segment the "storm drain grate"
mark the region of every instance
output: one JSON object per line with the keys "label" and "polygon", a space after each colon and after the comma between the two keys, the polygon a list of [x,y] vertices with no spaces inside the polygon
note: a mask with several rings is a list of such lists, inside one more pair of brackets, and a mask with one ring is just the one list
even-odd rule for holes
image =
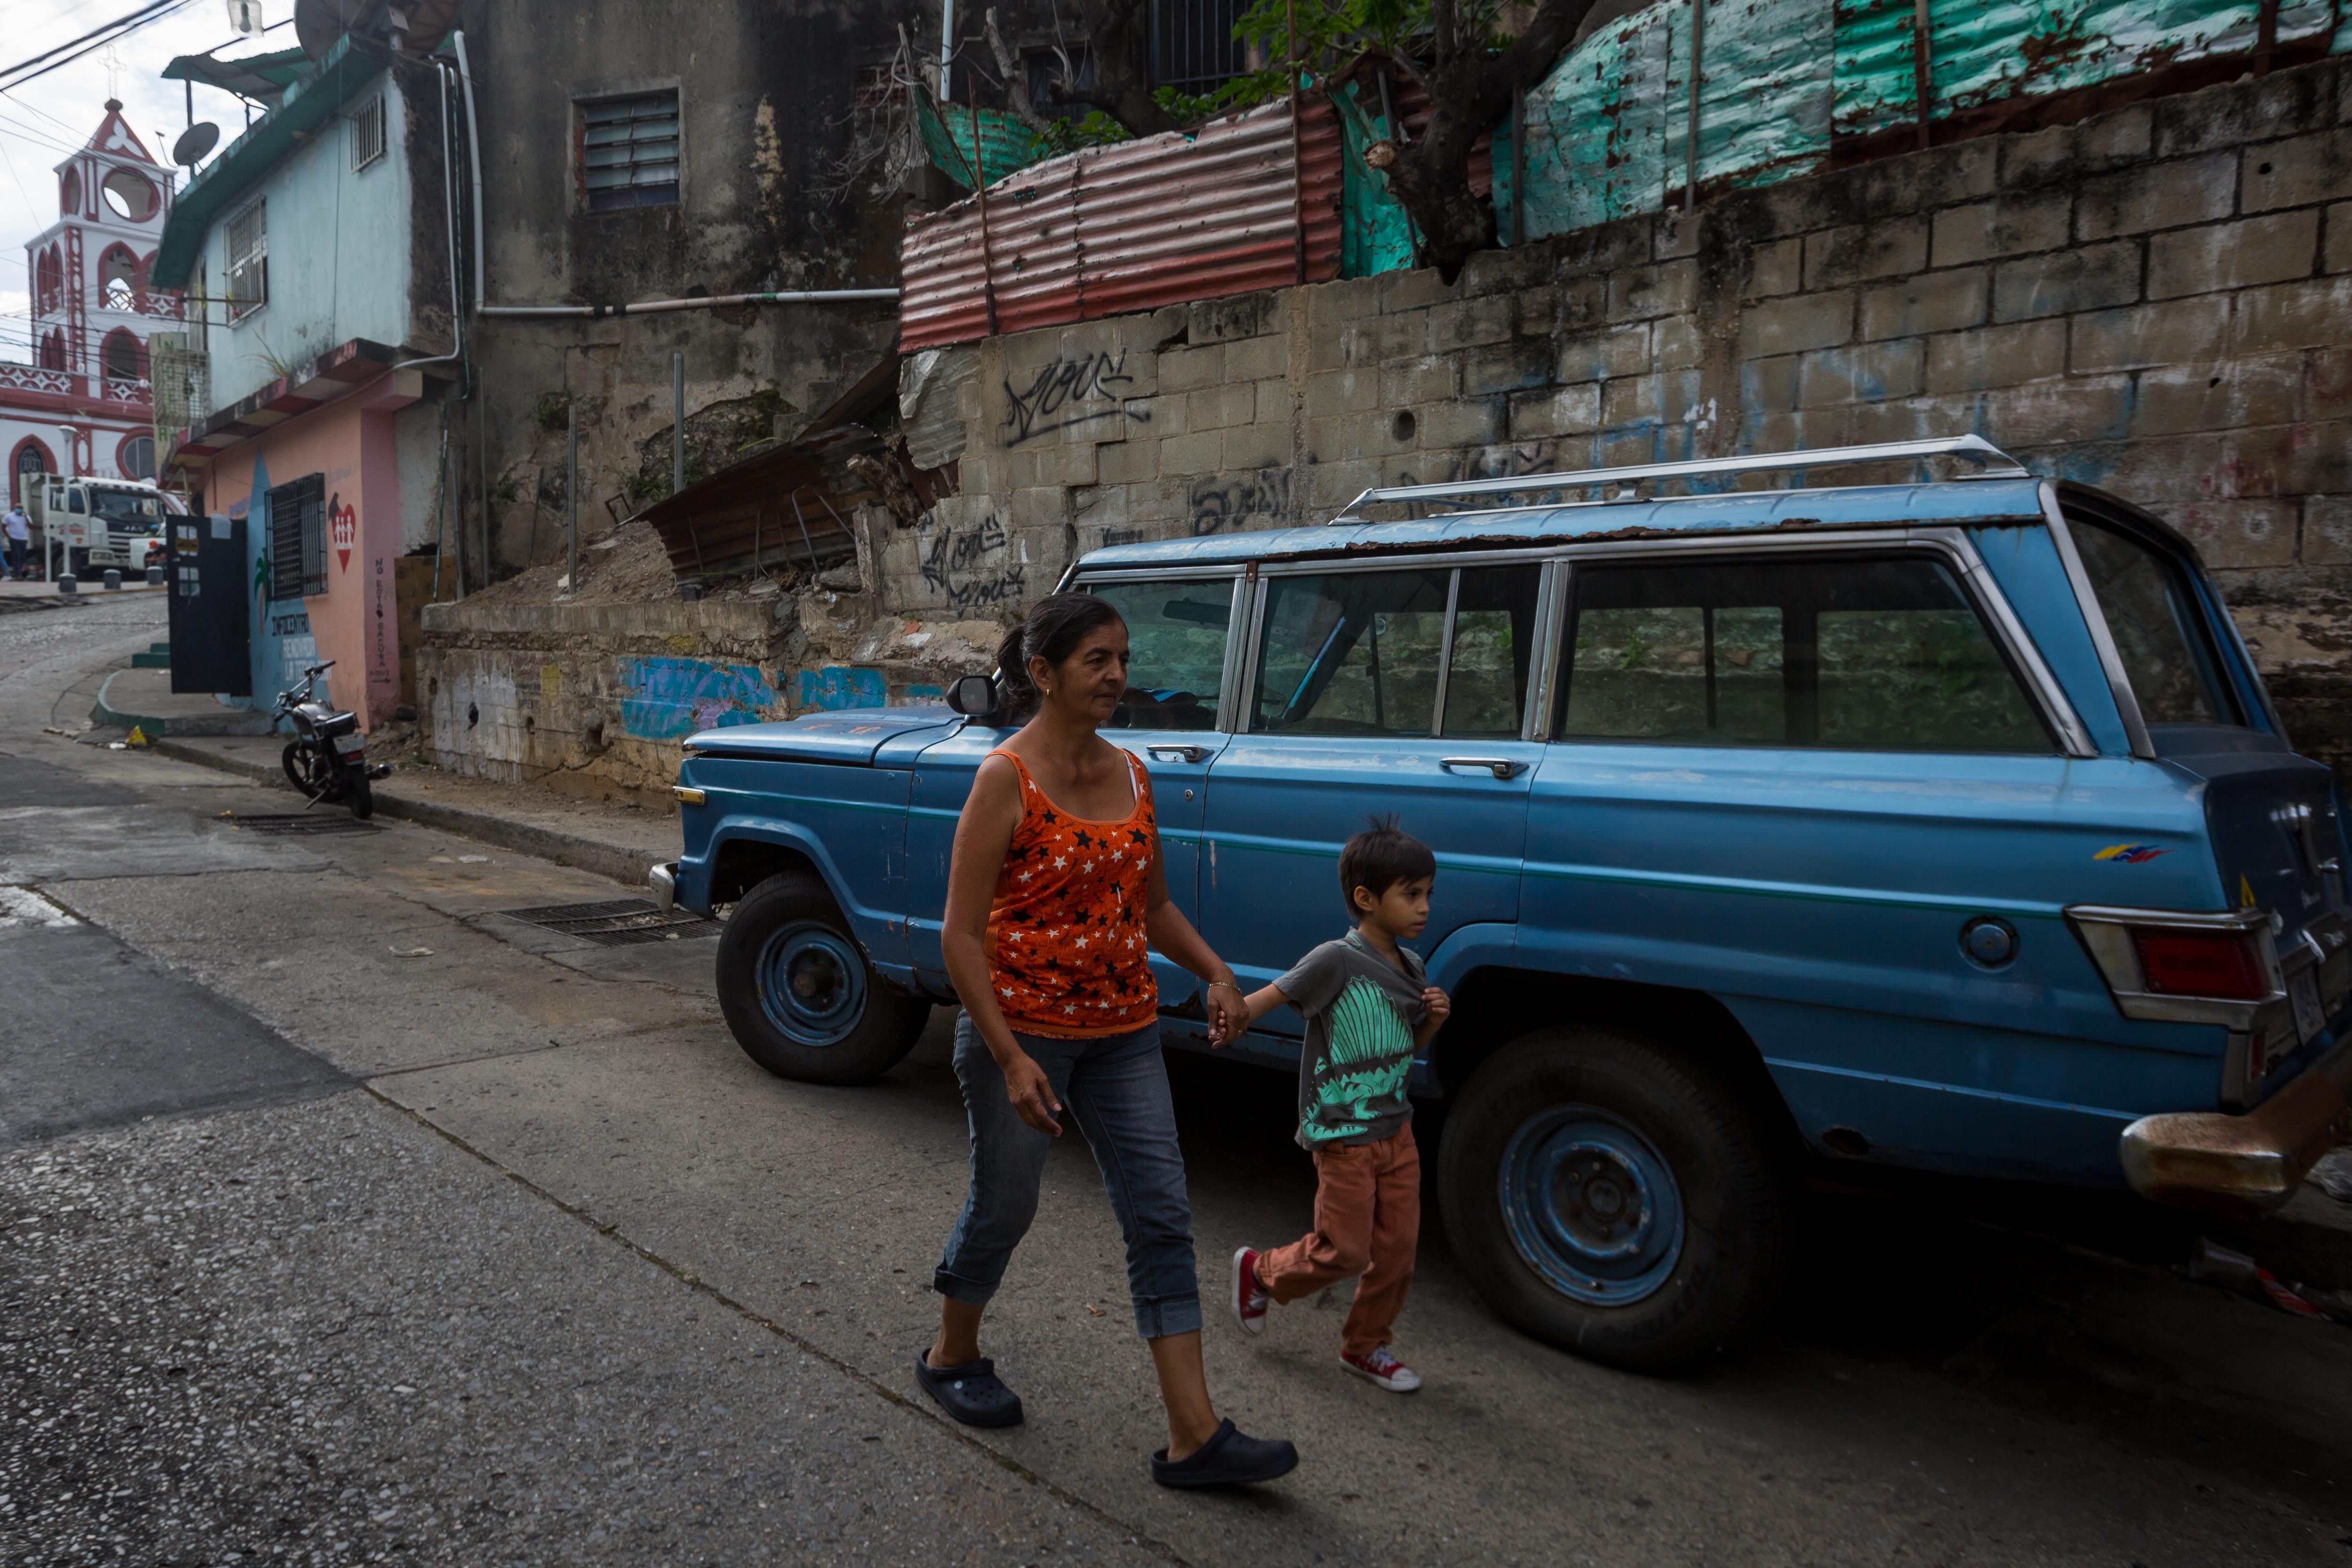
{"label": "storm drain grate", "polygon": [[310,836],[333,834],[362,834],[381,831],[376,825],[356,819],[338,811],[313,815],[295,814],[277,814],[237,816],[227,819],[233,826],[265,834]]}
{"label": "storm drain grate", "polygon": [[676,907],[666,914],[646,900],[624,900],[501,911],[506,917],[601,945],[622,946],[716,935],[720,924]]}

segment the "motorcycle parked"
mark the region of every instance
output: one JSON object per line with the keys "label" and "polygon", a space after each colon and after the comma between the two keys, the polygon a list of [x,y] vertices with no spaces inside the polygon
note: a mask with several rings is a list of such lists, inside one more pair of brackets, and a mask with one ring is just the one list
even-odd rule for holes
{"label": "motorcycle parked", "polygon": [[273,719],[290,719],[296,735],[282,751],[281,763],[289,782],[312,802],[344,803],[356,819],[367,819],[373,813],[372,780],[390,773],[390,764],[369,765],[355,712],[336,710],[315,698],[316,682],[336,661],[308,668],[302,684],[278,694]]}

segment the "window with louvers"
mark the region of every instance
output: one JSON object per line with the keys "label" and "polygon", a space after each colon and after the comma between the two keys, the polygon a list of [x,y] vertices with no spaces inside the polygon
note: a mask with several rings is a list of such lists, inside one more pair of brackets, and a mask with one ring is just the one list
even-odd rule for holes
{"label": "window with louvers", "polygon": [[586,207],[593,211],[677,204],[679,197],[679,96],[675,89],[579,104],[579,163]]}
{"label": "window with louvers", "polygon": [[286,601],[326,593],[323,475],[314,474],[271,489],[269,492],[270,596],[274,601]]}

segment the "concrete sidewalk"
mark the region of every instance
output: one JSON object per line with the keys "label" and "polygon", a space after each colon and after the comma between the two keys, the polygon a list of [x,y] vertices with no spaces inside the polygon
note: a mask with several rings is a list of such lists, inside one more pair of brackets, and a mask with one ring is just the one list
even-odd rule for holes
{"label": "concrete sidewalk", "polygon": [[268,713],[225,705],[209,694],[173,692],[168,668],[137,667],[114,670],[101,683],[91,714],[93,722],[102,727],[128,730],[136,726],[150,738],[201,736],[266,736],[273,728]]}
{"label": "concrete sidewalk", "polygon": [[[674,812],[662,816],[624,806],[564,799],[544,791],[469,778],[428,767],[404,765],[374,786],[377,815],[413,821],[602,875],[632,887],[643,887],[651,866],[677,858],[682,849],[680,825]],[[173,735],[154,742],[156,753],[241,775],[290,791],[279,760],[284,742],[278,736]]]}

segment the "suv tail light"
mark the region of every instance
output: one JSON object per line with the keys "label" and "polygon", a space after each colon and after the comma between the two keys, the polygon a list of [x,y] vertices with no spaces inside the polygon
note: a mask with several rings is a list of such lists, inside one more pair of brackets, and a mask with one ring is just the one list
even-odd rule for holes
{"label": "suv tail light", "polygon": [[2130,933],[2146,990],[2157,994],[2250,1002],[2263,1001],[2271,989],[2254,935],[2242,931],[2134,927]]}
{"label": "suv tail light", "polygon": [[2253,1028],[2257,1011],[2285,1000],[2283,970],[2272,950],[2273,927],[2268,912],[2257,910],[2204,912],[2073,905],[2064,913],[2096,965],[2121,1014],[2136,1019],[2221,1024],[2239,1032]]}

